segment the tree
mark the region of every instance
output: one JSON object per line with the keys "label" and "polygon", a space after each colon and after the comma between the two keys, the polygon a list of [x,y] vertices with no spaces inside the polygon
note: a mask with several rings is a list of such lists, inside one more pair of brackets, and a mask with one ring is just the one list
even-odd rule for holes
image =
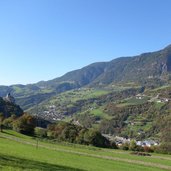
{"label": "tree", "polygon": [[18,117],[14,114],[12,115],[10,116],[12,117],[6,118],[5,118],[3,122],[3,126],[8,129],[12,129],[13,127],[13,123],[17,118]]}
{"label": "tree", "polygon": [[81,127],[77,125],[74,125],[70,123],[62,122],[63,121],[59,122],[55,123],[57,124],[52,124],[48,126],[47,131],[48,129],[48,136],[52,138],[73,143],[78,143],[82,144],[91,145],[99,147],[110,147],[114,148],[115,147],[114,144],[110,144],[110,143],[106,138],[102,136],[100,132],[93,129],[88,129]]}
{"label": "tree", "polygon": [[165,118],[164,119],[163,128],[161,132],[161,144],[158,150],[159,151],[165,153],[171,154],[171,115],[170,115]]}
{"label": "tree", "polygon": [[80,144],[85,144],[84,137],[84,135],[87,130],[86,128],[82,128],[79,132],[78,136],[76,138],[76,142]]}
{"label": "tree", "polygon": [[43,138],[47,137],[47,130],[44,128],[38,127],[37,126],[34,130],[35,135],[38,137]]}
{"label": "tree", "polygon": [[75,125],[67,125],[63,130],[60,136],[60,139],[63,141],[67,141],[73,143],[76,141],[76,138],[78,134],[78,131]]}
{"label": "tree", "polygon": [[120,148],[123,150],[129,150],[129,143],[125,142],[127,143],[122,144],[122,146]]}
{"label": "tree", "polygon": [[110,142],[104,137],[102,136],[100,132],[93,129],[89,129],[89,130],[85,132],[84,136],[84,140],[86,143],[87,144],[88,144],[99,147],[108,147],[110,146]]}
{"label": "tree", "polygon": [[129,147],[129,150],[136,151],[137,149],[137,145],[135,141],[136,140],[131,140]]}
{"label": "tree", "polygon": [[13,125],[13,129],[17,131],[18,132],[25,134],[31,135],[34,134],[34,129],[36,126],[36,119],[32,116],[28,114],[24,114],[15,121],[14,121]]}
{"label": "tree", "polygon": [[3,132],[3,123],[4,117],[3,113],[0,113],[0,132]]}

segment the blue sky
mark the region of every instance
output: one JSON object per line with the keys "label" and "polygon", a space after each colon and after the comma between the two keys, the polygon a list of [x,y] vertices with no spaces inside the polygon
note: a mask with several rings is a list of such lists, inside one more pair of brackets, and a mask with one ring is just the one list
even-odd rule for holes
{"label": "blue sky", "polygon": [[171,0],[0,0],[0,62],[1,66],[0,79],[0,85],[21,84],[33,83],[42,80],[49,80],[60,76],[69,71],[83,67],[93,62],[108,61],[120,56],[130,56],[140,54],[144,52],[159,50],[171,43],[171,9]]}

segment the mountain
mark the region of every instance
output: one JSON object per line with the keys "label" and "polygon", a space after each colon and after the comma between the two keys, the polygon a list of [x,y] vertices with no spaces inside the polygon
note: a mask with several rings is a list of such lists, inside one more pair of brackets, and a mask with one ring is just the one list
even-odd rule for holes
{"label": "mountain", "polygon": [[155,52],[145,53],[138,56],[130,57],[123,57],[115,59],[109,62],[102,62],[94,63],[85,67],[84,68],[67,73],[61,77],[48,81],[42,81],[35,84],[23,85],[0,86],[0,96],[4,96],[10,92],[16,99],[17,103],[23,107],[23,109],[27,109],[41,102],[62,92],[73,89],[84,87],[104,87],[112,84],[116,84],[120,83],[124,84],[128,83],[132,83],[151,88],[167,84],[171,81],[171,44],[165,48],[159,51]]}
{"label": "mountain", "polygon": [[104,84],[104,85],[112,83],[125,82],[129,82],[133,81],[135,82],[142,83],[146,81],[154,79],[161,80],[161,82],[166,82],[170,79],[167,77],[171,72],[171,45],[162,50],[155,52],[149,53],[145,53],[141,55],[133,57],[124,57],[115,59],[109,62],[101,62],[92,64],[85,67],[81,69],[70,72],[61,77],[44,83],[45,86],[58,84],[62,82],[67,82],[71,84],[73,84],[77,87],[81,87],[87,85],[92,85],[96,84],[97,85]]}
{"label": "mountain", "polygon": [[[76,71],[74,71],[65,75],[61,78],[56,80],[69,81],[67,80],[79,83],[81,83],[80,86],[89,85],[87,84],[94,85],[99,85],[103,84],[106,85],[111,83],[128,82],[135,82],[143,84],[147,81],[156,80],[160,80],[161,83],[166,82],[169,80],[168,76],[170,75],[171,71],[171,46],[169,46],[164,49],[163,50],[151,53],[145,53],[141,55],[133,57],[128,57],[118,58],[106,63],[96,63],[92,65],[90,65],[80,70]],[[99,71],[101,72],[96,72]]]}

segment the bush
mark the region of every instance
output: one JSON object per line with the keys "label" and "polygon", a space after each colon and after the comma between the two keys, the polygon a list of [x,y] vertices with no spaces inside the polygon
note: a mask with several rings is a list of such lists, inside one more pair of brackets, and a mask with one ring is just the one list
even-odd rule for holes
{"label": "bush", "polygon": [[3,130],[3,124],[4,118],[5,118],[3,113],[0,113],[0,132],[4,131]]}
{"label": "bush", "polygon": [[129,143],[126,143],[122,144],[123,145],[119,147],[123,150],[129,150]]}
{"label": "bush", "polygon": [[108,147],[110,146],[110,142],[104,137],[102,136],[100,132],[93,129],[89,129],[86,133],[85,131],[84,138],[84,140],[86,143],[87,144],[99,147]]}
{"label": "bush", "polygon": [[83,129],[85,128],[81,129],[77,137],[76,138],[76,143],[82,144],[86,144],[84,140],[84,135],[87,130],[88,129]]}
{"label": "bush", "polygon": [[137,151],[137,146],[135,141],[133,140],[132,139],[129,146],[129,150],[136,151]]}
{"label": "bush", "polygon": [[167,143],[162,143],[161,145],[156,148],[155,147],[155,152],[167,154],[171,154],[171,142],[165,142]]}
{"label": "bush", "polygon": [[43,128],[39,127],[36,127],[34,130],[35,135],[38,137],[43,138],[47,137],[47,130]]}
{"label": "bush", "polygon": [[76,136],[77,138],[78,131],[75,125],[67,125],[62,131],[59,137],[62,141],[67,141],[73,143],[76,141]]}
{"label": "bush", "polygon": [[3,124],[6,129],[12,129],[13,127],[13,123],[17,118],[17,116],[15,115],[11,115],[11,117],[7,118],[3,121]]}

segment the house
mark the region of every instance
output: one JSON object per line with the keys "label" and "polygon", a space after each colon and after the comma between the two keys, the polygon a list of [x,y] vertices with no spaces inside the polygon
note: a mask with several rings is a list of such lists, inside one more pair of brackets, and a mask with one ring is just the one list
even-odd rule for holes
{"label": "house", "polygon": [[144,98],[140,95],[142,94],[137,94],[139,95],[136,95],[136,99],[141,99]]}
{"label": "house", "polygon": [[169,102],[169,99],[168,98],[164,98],[163,97],[162,102]]}
{"label": "house", "polygon": [[151,147],[152,146],[156,146],[160,144],[156,141],[152,140],[145,140],[143,141],[137,141],[136,144],[143,147],[146,146]]}

